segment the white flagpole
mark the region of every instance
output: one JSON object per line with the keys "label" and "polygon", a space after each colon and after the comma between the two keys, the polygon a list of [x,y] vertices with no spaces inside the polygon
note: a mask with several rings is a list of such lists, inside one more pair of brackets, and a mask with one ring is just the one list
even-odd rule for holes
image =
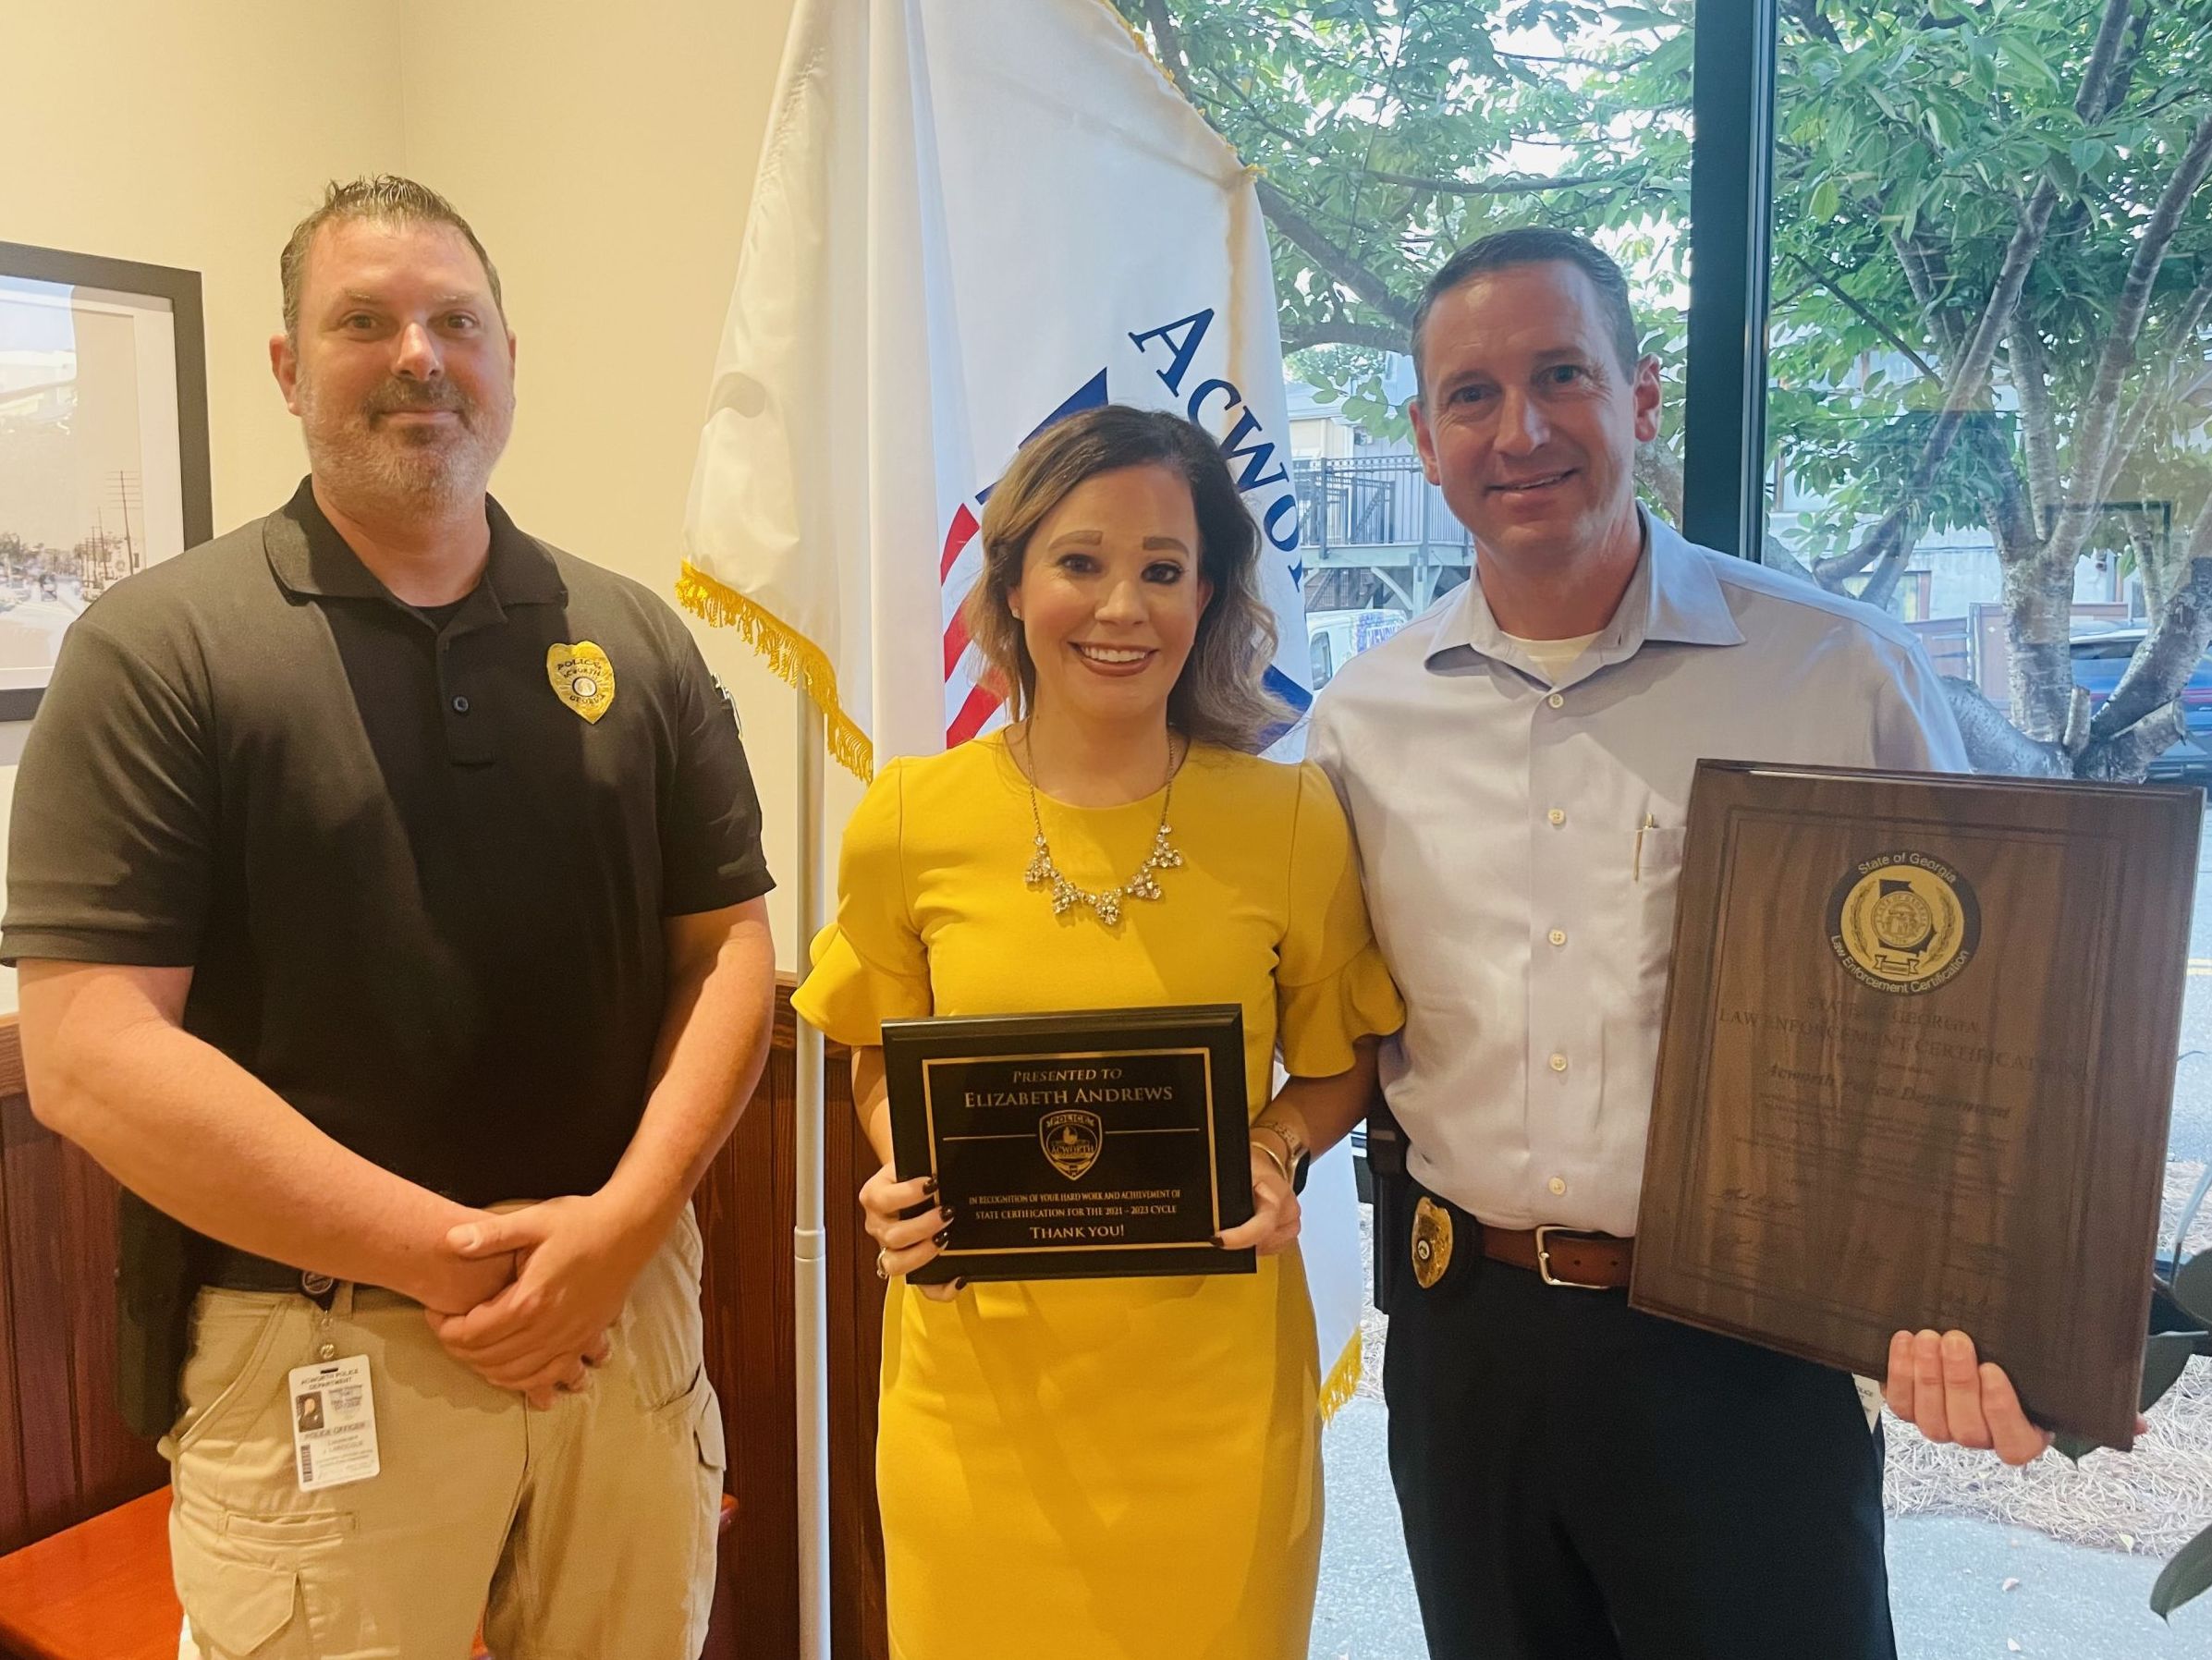
{"label": "white flagpole", "polygon": [[[795,1020],[795,1129],[794,1281],[800,1660],[830,1660],[830,1603],[826,1267],[824,1201],[825,1046],[822,1033],[801,1019]],[[825,735],[824,713],[804,691],[798,694],[799,872],[797,890],[799,966],[802,974],[813,937],[825,922],[823,836]]]}

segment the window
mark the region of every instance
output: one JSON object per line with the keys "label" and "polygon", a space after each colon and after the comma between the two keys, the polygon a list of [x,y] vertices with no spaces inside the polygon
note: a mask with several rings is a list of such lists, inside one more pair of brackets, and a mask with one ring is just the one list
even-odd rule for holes
{"label": "window", "polygon": [[[1886,0],[1780,0],[1772,141],[1772,233],[1764,471],[1772,482],[1754,553],[1770,565],[1884,608],[1918,634],[1961,707],[1984,705],[2034,744],[1986,746],[1977,763],[2008,772],[2045,759],[2080,775],[2194,779],[2212,775],[2212,668],[2185,648],[2170,654],[2144,723],[2108,728],[2111,695],[2130,668],[2193,616],[2212,544],[2212,434],[2206,322],[2212,306],[2212,214],[2190,161],[2212,142],[2202,13],[2120,0],[1894,5]],[[1891,1526],[1902,1636],[1924,1552],[2003,1581],[2023,1537],[2090,1617],[2023,1605],[2006,1629],[2026,1652],[2177,1653],[2143,1604],[2156,1565],[2212,1518],[2200,1500],[2181,1498],[2212,1475],[2212,1383],[2201,1363],[2160,1409],[2160,1432],[2133,1457],[1994,1481],[1978,1459],[1891,1437],[1890,1508],[2005,1524],[1976,1532],[1912,1516]],[[2161,1251],[2167,1254],[2212,1154],[2212,1062],[2192,1034],[2178,1059]],[[1925,1653],[1964,1653],[1969,1610],[1931,1603]],[[2189,967],[2183,1030],[2194,1034],[2212,1014],[2212,958]],[[2212,892],[2194,895],[2197,940],[2212,937]],[[2103,31],[2116,44],[2108,69],[2095,49]],[[2212,1246],[2212,1227],[2199,1215],[2194,1248]]]}

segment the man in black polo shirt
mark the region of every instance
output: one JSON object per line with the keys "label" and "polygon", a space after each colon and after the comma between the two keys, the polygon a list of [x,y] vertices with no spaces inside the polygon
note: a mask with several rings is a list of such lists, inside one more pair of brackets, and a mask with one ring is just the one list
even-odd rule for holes
{"label": "man in black polo shirt", "polygon": [[15,800],[2,957],[19,961],[23,1044],[35,1110],[126,1185],[121,1327],[158,1356],[173,1328],[189,1352],[173,1391],[153,1390],[176,1482],[171,1539],[189,1655],[462,1656],[480,1614],[495,1653],[541,1660],[695,1655],[703,1636],[724,1461],[717,1405],[701,1370],[700,1245],[688,1198],[760,1072],[774,978],[756,800],[732,713],[674,613],[643,589],[521,533],[484,490],[511,425],[514,351],[491,262],[452,207],[417,184],[383,177],[334,188],[284,251],[285,330],[271,342],[275,375],[306,436],[312,476],[279,511],[116,586],[71,628],[23,757]]}

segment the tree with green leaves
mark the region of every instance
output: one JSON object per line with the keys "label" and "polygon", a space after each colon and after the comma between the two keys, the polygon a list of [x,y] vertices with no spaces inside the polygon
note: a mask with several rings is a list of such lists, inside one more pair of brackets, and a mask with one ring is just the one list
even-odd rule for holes
{"label": "tree with green leaves", "polygon": [[[1961,711],[1983,756],[2004,770],[2133,778],[2183,733],[2176,694],[2212,638],[2212,465],[2202,392],[2212,285],[2212,222],[2203,189],[2212,164],[2212,97],[2204,92],[2206,6],[2145,0],[2052,0],[1940,9],[1874,0],[1785,0],[1784,60],[1777,118],[1776,437],[1802,475],[1829,494],[1840,544],[1813,566],[1824,583],[1861,579],[1867,598],[1885,603],[1922,531],[1975,522],[1987,528],[2003,571],[2014,733],[1972,699]],[[2078,562],[2101,547],[2133,561],[2145,587],[2151,625],[2129,672],[2094,716],[2071,680],[2068,637]],[[2181,507],[2179,535],[2158,533],[2130,501]],[[1864,365],[1878,360],[1893,371],[1871,382]]]}
{"label": "tree with green leaves", "polygon": [[[1991,770],[2132,778],[2183,733],[2177,694],[2212,636],[2212,465],[2205,395],[2212,233],[2202,189],[2212,161],[2212,99],[2204,89],[2211,0],[1781,0],[1770,444],[1799,481],[1822,494],[1810,576],[1885,604],[1926,531],[1986,525],[1999,558],[2010,642],[2010,724],[1966,687],[1953,687],[1977,760]],[[1690,153],[1691,6],[1682,0],[1624,6],[1542,0],[1118,0],[1195,105],[1254,164],[1275,245],[1285,343],[1306,377],[1342,395],[1346,415],[1378,431],[1399,430],[1381,396],[1381,353],[1399,348],[1423,280],[1453,249],[1495,227],[1536,221],[1591,231],[1640,276],[1651,349],[1680,365]],[[2072,682],[2067,644],[2075,568],[2086,552],[2128,560],[2145,588],[2152,627],[2123,683],[2094,715]],[[1671,432],[1639,459],[1646,493],[1679,514],[1680,468]],[[2162,516],[2111,510],[2123,500],[2169,504]],[[1769,558],[1798,563],[1770,537]]]}

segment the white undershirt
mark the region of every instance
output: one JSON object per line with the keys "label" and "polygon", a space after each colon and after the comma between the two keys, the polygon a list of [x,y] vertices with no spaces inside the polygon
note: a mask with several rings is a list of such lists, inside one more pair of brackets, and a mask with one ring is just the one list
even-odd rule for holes
{"label": "white undershirt", "polygon": [[1561,673],[1575,662],[1597,638],[1600,630],[1571,638],[1556,640],[1533,640],[1509,634],[1505,637],[1521,648],[1533,661],[1547,680],[1556,683]]}

